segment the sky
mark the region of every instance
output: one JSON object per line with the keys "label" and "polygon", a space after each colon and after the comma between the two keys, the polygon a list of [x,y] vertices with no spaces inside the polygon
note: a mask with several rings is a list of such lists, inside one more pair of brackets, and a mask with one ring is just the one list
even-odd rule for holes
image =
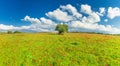
{"label": "sky", "polygon": [[97,32],[115,34],[119,34],[120,32],[120,0],[0,0],[0,32],[2,32],[10,30],[14,31],[17,30],[25,32],[51,32],[55,31],[55,28],[57,24],[64,24],[62,23],[68,24],[70,33],[71,32],[73,31],[82,32]]}

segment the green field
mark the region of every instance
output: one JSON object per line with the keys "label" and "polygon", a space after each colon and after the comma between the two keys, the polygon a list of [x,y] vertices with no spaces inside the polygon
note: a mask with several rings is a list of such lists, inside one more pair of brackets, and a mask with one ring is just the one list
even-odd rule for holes
{"label": "green field", "polygon": [[31,34],[27,33],[21,33],[19,34],[0,34],[0,66],[120,66],[120,36],[105,35],[97,34],[78,33],[67,33],[63,35],[59,35],[52,33],[35,33]]}

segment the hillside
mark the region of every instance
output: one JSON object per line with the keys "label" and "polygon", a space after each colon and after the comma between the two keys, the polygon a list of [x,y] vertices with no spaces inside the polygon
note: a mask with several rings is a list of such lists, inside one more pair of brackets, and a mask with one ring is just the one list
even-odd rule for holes
{"label": "hillside", "polygon": [[0,34],[0,66],[120,66],[120,36],[104,35],[100,34],[96,34],[78,33],[67,33],[63,35],[59,35],[52,33],[35,33],[31,34],[25,33],[22,33],[18,34]]}

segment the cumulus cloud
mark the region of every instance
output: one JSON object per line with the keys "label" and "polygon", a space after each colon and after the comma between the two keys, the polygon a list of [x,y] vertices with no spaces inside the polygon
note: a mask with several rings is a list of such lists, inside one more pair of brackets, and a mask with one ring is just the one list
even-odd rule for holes
{"label": "cumulus cloud", "polygon": [[81,5],[81,12],[88,14],[91,14],[92,13],[91,6],[90,6],[86,4],[85,5]]}
{"label": "cumulus cloud", "polygon": [[9,30],[17,28],[18,27],[14,27],[13,25],[8,25],[0,24],[0,30]]}
{"label": "cumulus cloud", "polygon": [[63,6],[63,5],[59,7],[63,10],[66,10],[74,16],[78,18],[82,17],[82,14],[79,13],[75,7],[70,4],[69,4],[65,6]]}
{"label": "cumulus cloud", "polygon": [[100,16],[104,16],[105,12],[105,8],[101,7],[100,9],[99,7],[99,12],[95,12]]}
{"label": "cumulus cloud", "polygon": [[108,10],[108,16],[111,20],[112,19],[116,17],[120,16],[120,8],[116,7],[115,8],[109,7]]}
{"label": "cumulus cloud", "polygon": [[47,19],[43,17],[39,18],[41,19],[35,18],[30,18],[30,17],[26,19],[26,17],[27,17],[29,16],[25,16],[23,20],[22,18],[23,21],[27,21],[31,22],[30,29],[37,31],[54,31],[56,24],[56,23],[49,19]]}
{"label": "cumulus cloud", "polygon": [[44,24],[53,25],[57,24],[56,23],[49,19],[47,19],[43,17],[41,18],[40,19],[41,23]]}
{"label": "cumulus cloud", "polygon": [[103,8],[99,8],[99,12],[102,14],[105,13],[105,8],[101,7]]}
{"label": "cumulus cloud", "polygon": [[[22,20],[23,21],[30,22],[31,24],[27,26],[24,26],[16,27],[12,25],[8,25],[0,24],[0,31],[13,30],[28,31],[45,32],[50,32],[55,31],[55,29],[56,25],[60,22],[65,23],[67,23],[69,27],[69,31],[77,31],[94,32],[98,32],[109,33],[113,34],[118,33],[116,34],[120,33],[120,29],[117,28],[113,26],[109,25],[103,25],[98,23],[101,22],[101,17],[104,16],[106,10],[103,6],[101,9],[100,7],[98,11],[93,11],[91,6],[86,4],[83,4],[79,7],[81,8],[79,12],[77,9],[78,8],[76,8],[70,4],[66,4],[68,5],[61,5],[60,7],[55,10],[49,12],[45,14],[48,18],[43,17],[37,18],[33,18],[29,16],[25,16]],[[120,9],[116,7],[116,8],[109,7],[108,10],[108,14],[107,16],[112,19],[116,17],[116,16],[120,16]],[[105,22],[109,21],[107,20],[109,19],[104,19]],[[84,15],[85,14],[87,15]]]}
{"label": "cumulus cloud", "polygon": [[8,25],[0,24],[0,31],[5,31],[10,30],[14,31],[17,30],[27,32],[27,31],[30,32],[40,32],[38,31],[43,32],[47,32],[54,31],[56,25],[57,24],[52,21],[52,20],[44,18],[45,17],[39,18],[41,19],[36,18],[32,18],[29,16],[25,16],[23,20],[22,18],[22,21],[26,21],[31,23],[31,25],[25,26],[16,27],[12,25]]}
{"label": "cumulus cloud", "polygon": [[[91,8],[91,6],[87,5],[81,5],[81,12],[82,12],[88,15],[86,18],[86,16],[82,16],[84,17],[80,20],[82,21],[75,20],[77,21],[72,21],[70,25],[69,23],[71,29],[69,30],[72,31],[82,31],[93,32],[97,32],[110,33],[114,34],[115,33],[120,33],[120,30],[117,28],[113,27],[110,25],[105,25],[107,26],[103,25],[97,23],[101,21],[100,16],[104,16],[103,15],[105,12],[105,8],[101,8],[100,7],[99,12],[94,12]],[[106,23],[108,20],[109,19],[105,19]]]}
{"label": "cumulus cloud", "polygon": [[83,22],[93,23],[100,22],[100,16],[95,12],[91,10],[91,6],[87,5],[81,5],[81,12],[88,14],[88,17],[84,16],[82,19],[82,23]]}
{"label": "cumulus cloud", "polygon": [[12,25],[8,25],[0,24],[0,31],[4,31],[3,32],[8,30],[12,30],[13,31],[18,30],[23,31],[21,30],[26,30],[30,29],[30,26],[26,26],[16,27]]}
{"label": "cumulus cloud", "polygon": [[82,22],[93,23],[100,22],[100,16],[95,13],[90,14],[87,18],[85,15],[82,19]]}
{"label": "cumulus cloud", "polygon": [[[105,25],[100,25],[96,23],[95,24],[89,23],[83,23],[79,21],[73,21],[71,25],[70,23],[70,29],[71,27],[70,31],[81,31],[94,32],[98,32],[109,33],[113,34],[120,33],[120,30],[116,28],[111,26],[112,25],[103,26]],[[113,32],[113,30],[114,30],[114,31]]]}
{"label": "cumulus cloud", "polygon": [[68,13],[63,11],[59,9],[57,9],[52,12],[50,12],[46,13],[47,16],[52,19],[55,19],[60,22],[68,22],[73,19],[72,18],[69,14],[68,16]]}
{"label": "cumulus cloud", "polygon": [[35,23],[33,24],[40,23],[40,20],[36,18],[32,18],[29,16],[25,16],[25,18],[21,20],[31,22],[32,24]]}

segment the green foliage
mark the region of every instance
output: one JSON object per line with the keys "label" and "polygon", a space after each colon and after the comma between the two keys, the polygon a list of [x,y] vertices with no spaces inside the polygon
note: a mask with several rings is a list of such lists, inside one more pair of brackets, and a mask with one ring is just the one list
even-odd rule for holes
{"label": "green foliage", "polygon": [[59,24],[57,25],[55,30],[56,30],[60,33],[58,34],[63,34],[64,32],[68,32],[68,25],[64,24]]}
{"label": "green foliage", "polygon": [[19,31],[14,31],[14,33],[22,33]]}
{"label": "green foliage", "polygon": [[9,30],[7,32],[8,34],[12,34],[13,32]]}

